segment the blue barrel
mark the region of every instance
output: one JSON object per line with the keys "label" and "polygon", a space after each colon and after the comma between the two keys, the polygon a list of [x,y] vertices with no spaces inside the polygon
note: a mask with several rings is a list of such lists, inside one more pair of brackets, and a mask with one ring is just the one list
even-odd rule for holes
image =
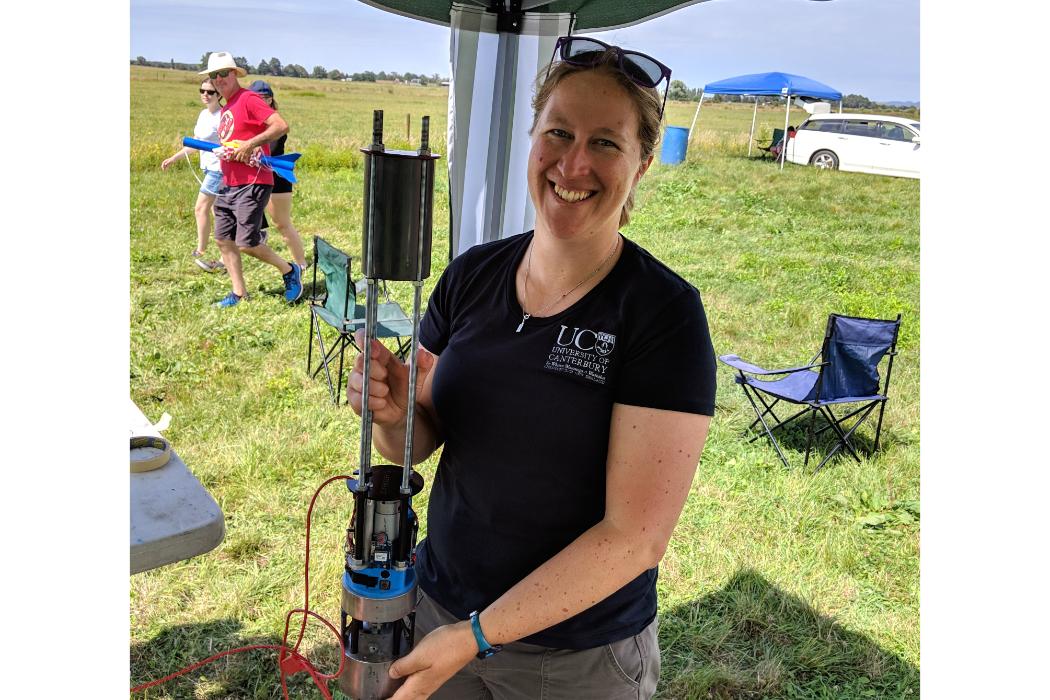
{"label": "blue barrel", "polygon": [[670,126],[666,126],[664,137],[661,149],[661,163],[674,165],[684,161],[686,156],[689,129],[684,127]]}

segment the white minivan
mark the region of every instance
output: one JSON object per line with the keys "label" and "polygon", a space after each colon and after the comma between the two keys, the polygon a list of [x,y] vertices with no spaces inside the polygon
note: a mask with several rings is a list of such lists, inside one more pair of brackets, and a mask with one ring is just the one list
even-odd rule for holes
{"label": "white minivan", "polygon": [[918,121],[892,116],[844,113],[834,114],[827,113],[812,115],[802,124],[788,143],[787,161],[804,165],[811,164],[819,168],[833,169],[916,178],[920,177],[920,125]]}

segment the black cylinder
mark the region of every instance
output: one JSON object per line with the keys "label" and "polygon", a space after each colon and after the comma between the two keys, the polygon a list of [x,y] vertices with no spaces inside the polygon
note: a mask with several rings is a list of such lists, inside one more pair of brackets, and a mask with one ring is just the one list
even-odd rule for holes
{"label": "black cylinder", "polygon": [[382,151],[370,148],[364,150],[364,196],[363,247],[364,275],[369,278],[397,281],[420,281],[430,276],[431,266],[433,190],[436,155],[405,151]]}
{"label": "black cylinder", "polygon": [[353,558],[359,561],[363,561],[366,556],[368,545],[365,538],[367,505],[368,491],[356,491],[353,496],[355,501],[354,516],[354,546],[352,554]]}

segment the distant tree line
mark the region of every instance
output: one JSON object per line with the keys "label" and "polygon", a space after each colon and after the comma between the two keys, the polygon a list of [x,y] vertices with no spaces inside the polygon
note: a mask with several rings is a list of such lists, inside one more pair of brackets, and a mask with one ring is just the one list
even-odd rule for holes
{"label": "distant tree line", "polygon": [[[253,65],[243,56],[234,56],[234,63],[252,74],[291,77],[337,80],[349,80],[362,82],[393,81],[423,85],[444,83],[446,79],[435,73],[429,76],[422,74],[390,72],[381,71],[377,73],[370,71],[346,73],[338,69],[328,69],[318,64],[308,71],[304,66],[294,63],[284,64],[276,57],[266,60],[261,60],[257,65]],[[200,71],[206,69],[209,52],[204,52],[198,64],[189,64],[176,62],[172,59],[166,62],[147,60],[144,56],[139,56],[130,63],[137,65],[181,70]]]}
{"label": "distant tree line", "polygon": [[172,58],[168,61],[151,61],[142,56],[139,56],[134,60],[130,62],[135,65],[176,70],[186,70],[198,71],[202,68],[196,64],[191,64],[176,62]]}

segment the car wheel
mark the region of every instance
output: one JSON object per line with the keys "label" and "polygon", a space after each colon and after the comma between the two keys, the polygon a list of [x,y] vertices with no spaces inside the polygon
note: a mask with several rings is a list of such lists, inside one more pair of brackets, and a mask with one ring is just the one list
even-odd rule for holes
{"label": "car wheel", "polygon": [[834,152],[827,150],[818,150],[811,158],[810,163],[819,169],[837,169],[839,165],[839,160]]}

